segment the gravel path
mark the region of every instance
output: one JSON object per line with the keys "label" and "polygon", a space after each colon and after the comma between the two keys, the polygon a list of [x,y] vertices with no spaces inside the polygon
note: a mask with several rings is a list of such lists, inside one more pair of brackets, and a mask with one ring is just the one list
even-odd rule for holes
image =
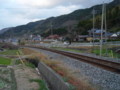
{"label": "gravel path", "polygon": [[120,74],[116,74],[102,69],[100,68],[98,68],[89,64],[79,61],[78,61],[75,59],[70,58],[62,55],[47,51],[38,49],[33,49],[39,52],[41,52],[46,55],[50,58],[54,59],[55,60],[60,60],[64,62],[68,66],[71,68],[76,70],[77,69],[81,70],[79,71],[81,72],[77,73],[80,77],[82,75],[86,77],[88,78],[86,79],[88,79],[90,83],[99,88],[99,90],[120,90]]}

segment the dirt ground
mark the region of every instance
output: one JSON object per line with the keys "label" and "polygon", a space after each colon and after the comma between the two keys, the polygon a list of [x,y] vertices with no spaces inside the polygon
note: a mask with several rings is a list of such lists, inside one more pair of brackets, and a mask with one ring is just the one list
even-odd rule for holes
{"label": "dirt ground", "polygon": [[17,66],[13,66],[14,71],[17,84],[17,90],[38,90],[39,88],[39,86],[37,82],[30,82],[31,79],[39,79],[40,81],[40,76],[38,75],[36,70],[32,68],[22,65],[15,65]]}

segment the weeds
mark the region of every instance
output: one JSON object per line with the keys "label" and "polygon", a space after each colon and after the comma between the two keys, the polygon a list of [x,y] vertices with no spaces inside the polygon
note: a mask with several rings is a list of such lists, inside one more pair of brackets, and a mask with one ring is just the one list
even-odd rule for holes
{"label": "weeds", "polygon": [[48,89],[44,80],[35,79],[31,79],[30,82],[37,82],[38,83],[40,88],[38,89],[41,90],[48,90]]}
{"label": "weeds", "polygon": [[24,55],[29,55],[35,53],[36,53],[36,52],[28,48],[25,48],[21,49]]}
{"label": "weeds", "polygon": [[38,58],[36,59],[38,60],[45,63],[45,64],[51,68],[57,73],[61,76],[62,76],[64,81],[70,83],[70,90],[74,90],[75,89],[80,90],[84,90],[82,89],[87,90],[94,90],[89,84],[88,82],[84,82],[84,81],[79,79],[74,76],[76,75],[73,75],[70,71],[72,70],[69,70],[66,66],[62,66],[65,65],[63,63],[59,61],[53,60],[48,59],[44,54],[36,52],[37,53],[31,54],[34,55],[28,58],[32,59],[30,58],[34,59]]}
{"label": "weeds", "polygon": [[26,62],[25,65],[32,68],[35,68],[35,65],[29,62]]}
{"label": "weeds", "polygon": [[0,69],[1,69],[0,74],[0,90],[16,90],[17,88],[15,87],[17,87],[15,78],[13,69],[1,68]]}

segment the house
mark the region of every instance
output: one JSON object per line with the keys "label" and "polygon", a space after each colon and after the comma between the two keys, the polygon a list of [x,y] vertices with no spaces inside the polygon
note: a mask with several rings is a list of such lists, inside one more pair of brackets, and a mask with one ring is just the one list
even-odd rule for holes
{"label": "house", "polygon": [[75,41],[86,41],[89,36],[87,35],[79,35],[75,38],[78,40]]}
{"label": "house", "polygon": [[35,41],[41,41],[42,39],[43,38],[39,35],[30,35],[30,40]]}
{"label": "house", "polygon": [[93,29],[88,31],[89,35],[89,36],[93,36],[93,34],[96,35],[100,36],[102,31],[104,36],[105,32],[105,30],[97,29]]}
{"label": "house", "polygon": [[114,38],[118,37],[119,36],[115,33],[110,36]]}
{"label": "house", "polygon": [[56,35],[51,35],[45,38],[48,39],[52,39],[57,40],[61,38],[59,35],[55,34]]}
{"label": "house", "polygon": [[113,33],[110,37],[110,39],[117,39],[118,37],[117,33]]}
{"label": "house", "polygon": [[105,30],[97,29],[92,30],[94,29],[88,31],[89,35],[89,37],[93,37],[94,35],[94,39],[100,39],[101,37],[101,33],[102,31],[103,39],[109,38],[112,34],[113,33],[107,32]]}

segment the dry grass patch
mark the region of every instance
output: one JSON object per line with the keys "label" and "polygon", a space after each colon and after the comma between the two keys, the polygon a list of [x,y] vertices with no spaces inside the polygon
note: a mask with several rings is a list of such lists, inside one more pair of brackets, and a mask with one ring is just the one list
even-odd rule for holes
{"label": "dry grass patch", "polygon": [[37,52],[31,49],[27,48],[22,48],[21,51],[22,51],[24,55],[28,55],[32,54],[37,53]]}
{"label": "dry grass patch", "polygon": [[76,72],[74,71],[73,71],[64,65],[64,63],[59,61],[49,59],[48,57],[41,53],[37,52],[33,53],[35,54],[31,54],[33,55],[28,58],[33,59],[39,60],[43,62],[48,66],[51,68],[61,76],[63,77],[64,81],[68,82],[75,87],[76,90],[96,90],[86,81],[88,80],[83,81],[83,79],[79,79],[75,76],[73,72]]}
{"label": "dry grass patch", "polygon": [[63,77],[65,81],[70,83],[71,85],[75,86],[75,89],[78,90],[94,90],[88,83],[80,80],[81,79],[76,78],[76,77],[73,72],[64,65],[64,63],[57,61],[52,60],[46,61],[44,59],[44,63],[45,63],[50,67],[61,76]]}

